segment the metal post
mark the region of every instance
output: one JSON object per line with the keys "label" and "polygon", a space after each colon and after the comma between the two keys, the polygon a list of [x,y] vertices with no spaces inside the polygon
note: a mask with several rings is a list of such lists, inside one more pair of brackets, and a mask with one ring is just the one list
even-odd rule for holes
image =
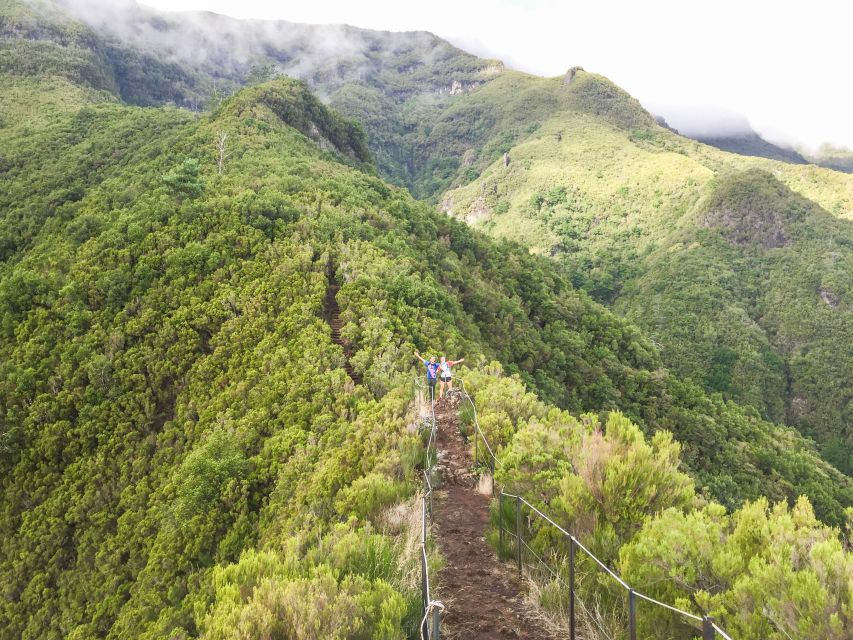
{"label": "metal post", "polygon": [[426,508],[426,502],[425,498],[422,498],[422,544],[425,544],[427,536]]}
{"label": "metal post", "polygon": [[569,624],[570,640],[576,640],[575,598],[575,557],[576,549],[574,537],[570,537],[569,566]]}
{"label": "metal post", "polygon": [[494,496],[495,488],[495,480],[494,476],[495,472],[495,458],[492,454],[490,462],[490,468],[492,488],[492,496]]}
{"label": "metal post", "polygon": [[631,588],[629,591],[629,640],[636,640],[636,614],[635,591]]}
{"label": "metal post", "polygon": [[702,636],[703,640],[715,640],[716,634],[715,630],[713,626],[713,619],[708,616],[703,616],[702,623]]}
{"label": "metal post", "polygon": [[425,548],[425,544],[422,543],[421,563],[422,567],[422,606],[424,613],[424,617],[421,624],[421,633],[424,638],[427,638],[429,633],[429,629],[426,615],[429,605],[427,570],[427,562]]}
{"label": "metal post", "polygon": [[499,496],[499,550],[501,554],[503,552],[504,540],[503,513],[503,509],[504,495],[502,490]]}
{"label": "metal post", "polygon": [[522,573],[522,553],[521,522],[521,496],[516,496],[516,524],[517,546],[517,560],[519,573]]}
{"label": "metal post", "polygon": [[474,453],[473,464],[474,468],[476,468],[478,457],[478,451],[479,449],[478,445],[479,441],[478,432],[475,424],[475,435],[474,433],[475,441],[475,449]]}
{"label": "metal post", "polygon": [[439,640],[440,634],[439,630],[440,624],[440,612],[438,608],[434,608],[432,612],[432,627],[431,632],[429,636],[429,640]]}

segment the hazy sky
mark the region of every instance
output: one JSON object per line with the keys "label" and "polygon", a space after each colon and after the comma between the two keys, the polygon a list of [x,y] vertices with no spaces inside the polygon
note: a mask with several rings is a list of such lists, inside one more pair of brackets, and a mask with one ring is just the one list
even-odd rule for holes
{"label": "hazy sky", "polygon": [[590,0],[582,3],[546,0],[434,0],[428,2],[333,0],[272,1],[266,0],[139,0],[143,4],[167,10],[204,9],[237,17],[269,18],[312,23],[343,23],[374,29],[431,31],[476,54],[502,59],[511,67],[542,75],[557,75],[576,65],[608,76],[655,112],[664,114],[673,126],[688,132],[713,120],[726,128],[738,128],[736,113],[744,114],[758,131],[771,139],[816,146],[825,141],[853,147],[853,4],[845,0],[775,0],[720,0],[701,2],[659,0],[637,1]]}

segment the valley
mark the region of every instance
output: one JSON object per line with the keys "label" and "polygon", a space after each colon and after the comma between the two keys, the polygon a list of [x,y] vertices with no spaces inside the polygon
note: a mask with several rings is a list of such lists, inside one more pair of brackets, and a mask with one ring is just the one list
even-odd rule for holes
{"label": "valley", "polygon": [[[477,424],[501,461],[494,480],[548,512],[636,588],[699,616],[711,616],[737,639],[845,638],[850,626],[853,410],[850,293],[853,269],[853,175],[820,167],[728,153],[667,131],[625,91],[600,75],[575,68],[557,78],[539,78],[469,54],[432,35],[230,19],[214,14],[160,14],[130,1],[96,17],[75,15],[67,2],[0,0],[0,577],[0,638],[417,638],[422,619],[420,487],[431,453],[412,381],[423,369],[411,353],[466,357],[459,373],[479,410]],[[429,535],[426,559],[439,599],[457,587],[461,539],[476,536],[476,552],[497,576],[508,569],[504,595],[517,620],[532,615],[559,621],[564,594],[546,581],[516,580],[496,541],[497,504],[453,480],[471,462],[488,474],[488,462],[471,438],[475,416],[461,403],[441,407],[439,444],[460,459],[439,480],[448,497]],[[624,630],[628,604],[584,565],[577,591],[607,628]],[[636,621],[643,637],[695,638],[699,631],[643,608]],[[530,551],[549,556],[558,572],[567,571],[565,544],[529,524]],[[479,598],[445,614],[449,629],[464,627],[487,589],[478,583]],[[461,534],[447,518],[471,516]],[[515,622],[500,632],[527,638]]]}

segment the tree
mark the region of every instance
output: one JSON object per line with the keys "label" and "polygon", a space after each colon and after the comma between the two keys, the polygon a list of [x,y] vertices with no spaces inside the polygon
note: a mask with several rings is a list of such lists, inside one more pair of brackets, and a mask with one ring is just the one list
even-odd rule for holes
{"label": "tree", "polygon": [[226,151],[226,142],[229,135],[225,132],[219,132],[217,136],[217,143],[218,159],[217,166],[219,175],[223,174],[224,162],[230,155],[230,153]]}
{"label": "tree", "polygon": [[196,158],[188,158],[173,171],[165,175],[162,179],[165,188],[172,194],[182,198],[194,198],[200,196],[204,190],[204,185],[199,176],[199,160]]}

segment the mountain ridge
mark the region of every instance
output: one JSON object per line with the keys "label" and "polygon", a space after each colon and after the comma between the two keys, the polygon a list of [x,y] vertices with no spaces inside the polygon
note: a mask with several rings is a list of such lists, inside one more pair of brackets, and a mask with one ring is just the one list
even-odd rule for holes
{"label": "mountain ridge", "polygon": [[[574,69],[560,78],[539,78],[497,67],[492,62],[469,56],[431,36],[427,50],[417,43],[401,45],[399,35],[351,30],[360,35],[342,58],[311,57],[303,69],[310,85],[343,113],[361,122],[380,174],[461,218],[503,237],[508,235],[533,249],[572,265],[574,283],[609,305],[645,270],[640,254],[668,241],[663,226],[674,224],[701,198],[701,187],[714,175],[757,167],[771,172],[787,186],[843,219],[853,216],[853,180],[821,170],[721,154],[662,129],[636,100],[601,76]],[[768,340],[759,337],[755,347],[733,335],[736,344],[725,344],[730,371],[722,371],[720,380],[742,378],[744,391],[731,391],[739,385],[713,386],[699,367],[685,369],[683,357],[668,362],[683,374],[705,381],[709,390],[731,392],[738,401],[748,398],[768,418],[781,420],[800,415],[798,425],[809,435],[846,431],[843,402],[831,415],[813,421],[805,411],[778,410],[779,399],[759,400],[759,380],[782,379],[791,355],[772,347],[776,355],[754,356],[767,350]],[[663,330],[673,354],[679,337],[640,309],[621,304],[616,307],[654,333]],[[281,45],[312,51],[327,45],[311,45],[311,26],[287,24],[295,43]],[[232,83],[242,72],[256,77],[243,79],[251,84],[276,71],[274,66],[232,67]],[[501,193],[505,182],[510,194],[531,179],[544,185],[529,195],[531,201],[517,202]],[[833,274],[812,289],[843,303],[846,297]],[[168,16],[177,34],[192,34],[195,27],[182,16]],[[234,30],[241,21],[210,15],[206,19]],[[656,165],[677,177],[665,179],[666,189],[657,188]],[[574,150],[560,167],[551,158],[568,144]],[[610,173],[619,178],[603,187],[590,181],[591,171],[601,179]],[[357,70],[363,62],[375,70],[363,78]],[[211,31],[199,28],[188,40],[195,42]],[[536,155],[518,156],[521,149],[536,149]],[[840,227],[831,236],[844,239],[847,233]],[[836,383],[836,373],[826,379],[827,389]],[[802,404],[791,392],[785,402]],[[159,14],[145,10],[149,23]],[[554,217],[543,225],[536,216]],[[753,374],[735,373],[742,365]],[[125,29],[115,20],[114,33]],[[198,68],[179,77],[202,73]],[[553,208],[562,209],[557,223]],[[634,176],[623,175],[630,166]],[[279,24],[271,32],[281,35]],[[743,350],[743,358],[730,358]],[[532,177],[544,167],[546,173]]]}
{"label": "mountain ridge", "polygon": [[[753,168],[727,174],[728,155],[663,135],[629,96],[601,77],[576,71],[571,84],[503,71],[492,81],[452,96],[431,91],[400,107],[418,114],[420,129],[394,131],[384,151],[432,145],[432,156],[418,169],[423,189],[442,199],[449,184],[461,215],[470,196],[494,208],[482,222],[519,214],[536,242],[544,219],[563,248],[531,255],[532,243],[496,239],[446,215],[382,178],[381,130],[366,122],[367,147],[357,125],[326,108],[302,82],[287,78],[256,82],[200,113],[180,108],[134,106],[92,86],[53,51],[35,68],[0,67],[0,171],[0,510],[0,638],[232,638],[242,635],[294,638],[417,637],[421,617],[419,488],[426,446],[412,386],[412,351],[466,357],[465,384],[477,396],[481,426],[508,469],[501,481],[537,489],[529,494],[637,585],[700,614],[710,613],[750,640],[797,634],[843,640],[850,554],[845,549],[853,480],[818,456],[812,441],[670,368],[661,335],[645,333],[592,298],[614,290],[617,305],[635,288],[642,322],[650,296],[631,270],[685,250],[706,267],[708,297],[732,290],[753,305],[755,289],[807,264],[793,291],[770,286],[765,313],[808,317],[811,297],[832,311],[816,290],[803,295],[814,277],[840,312],[847,308],[845,252],[828,264],[800,247],[826,249],[825,230],[843,229],[844,214],[817,207],[787,184],[810,175]],[[637,256],[622,256],[623,274],[565,259],[613,241],[636,249]],[[625,604],[582,578],[578,588],[603,623],[624,621]],[[799,352],[787,363],[792,375],[809,357],[844,368],[835,340]],[[786,225],[781,247],[737,244],[755,230],[772,242],[774,214]],[[639,611],[640,625],[687,639],[693,632]],[[612,225],[611,215],[636,222],[639,230],[596,236]],[[2,42],[21,60],[44,43]],[[805,323],[785,335],[794,349],[815,330]],[[671,272],[695,286],[687,259],[673,259]],[[800,188],[838,199],[820,175]],[[457,134],[472,162],[451,167]],[[428,569],[435,576],[442,562],[440,550],[426,545]],[[396,90],[361,84],[345,87],[364,97]],[[784,271],[736,273],[735,267],[776,264]],[[668,277],[649,282],[661,294],[695,293],[668,287]],[[724,546],[727,562],[700,546],[714,538]],[[536,605],[543,616],[556,613],[545,594]],[[668,200],[670,186],[689,205],[680,210]],[[722,356],[713,385],[731,370]],[[770,623],[749,603],[766,601]],[[824,392],[804,386],[806,403]],[[460,410],[460,429],[469,428],[471,416]],[[570,175],[548,173],[549,160]],[[803,614],[787,620],[790,602]]]}
{"label": "mountain ridge", "polygon": [[742,155],[761,157],[773,160],[778,160],[795,164],[810,164],[804,156],[794,149],[781,146],[768,141],[755,132],[745,132],[739,135],[697,136],[693,138],[700,142],[719,149]]}

